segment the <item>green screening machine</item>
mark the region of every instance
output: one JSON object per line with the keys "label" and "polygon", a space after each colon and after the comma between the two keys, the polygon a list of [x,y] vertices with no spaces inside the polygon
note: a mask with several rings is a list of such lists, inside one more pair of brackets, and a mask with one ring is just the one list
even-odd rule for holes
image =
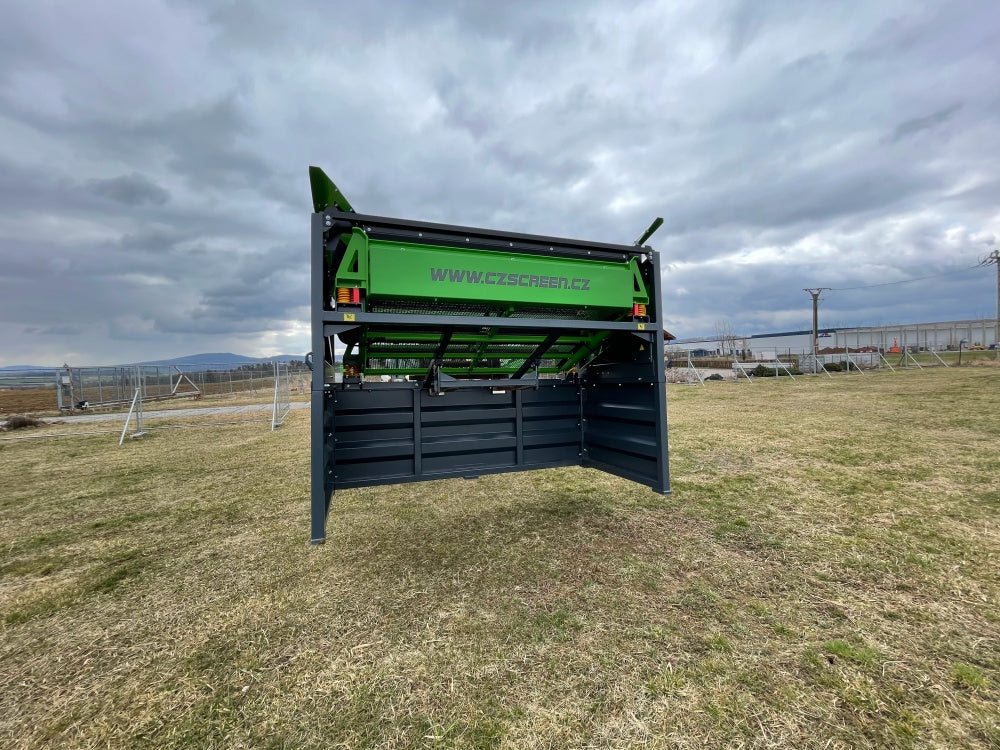
{"label": "green screening machine", "polygon": [[311,166],[312,214],[312,390],[311,541],[323,543],[331,498],[336,489],[574,465],[594,467],[646,485],[659,493],[669,493],[662,312],[658,254],[644,243],[663,220],[657,219],[634,245],[617,245],[358,214],[322,170]]}

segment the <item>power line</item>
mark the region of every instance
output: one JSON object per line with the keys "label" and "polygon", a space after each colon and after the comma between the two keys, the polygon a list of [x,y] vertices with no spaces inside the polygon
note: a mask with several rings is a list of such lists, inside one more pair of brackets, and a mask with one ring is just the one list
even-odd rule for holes
{"label": "power line", "polygon": [[994,249],[983,257],[978,265],[973,268],[977,268],[984,267],[990,265],[997,265],[1000,261],[1000,250]]}
{"label": "power line", "polygon": [[897,281],[844,288],[831,288],[830,291],[849,291],[889,286],[914,282],[954,275],[976,269],[981,268],[983,264],[976,265],[936,274]]}

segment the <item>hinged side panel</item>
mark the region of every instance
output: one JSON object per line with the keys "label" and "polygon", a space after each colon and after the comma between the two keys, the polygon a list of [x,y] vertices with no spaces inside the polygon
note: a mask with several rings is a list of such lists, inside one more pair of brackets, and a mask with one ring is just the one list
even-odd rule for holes
{"label": "hinged side panel", "polygon": [[575,384],[553,380],[540,382],[538,389],[494,391],[488,388],[468,389],[435,395],[413,383],[364,383],[362,387],[338,388],[327,394],[333,438],[327,441],[332,447],[333,485],[335,489],[467,476],[575,464],[579,462],[580,443],[579,390]]}
{"label": "hinged side panel", "polygon": [[586,385],[583,392],[583,465],[594,467],[648,486],[657,492],[669,493],[669,481],[667,473],[667,446],[661,435],[661,425],[665,420],[665,409],[660,395],[665,385],[656,379],[651,367],[642,368],[640,377],[634,365],[615,365],[604,370]]}
{"label": "hinged side panel", "polygon": [[583,448],[582,463],[646,485],[655,491],[666,494],[670,492],[668,457],[665,357],[661,303],[662,297],[658,254],[653,250],[643,272],[653,292],[649,312],[648,335],[613,333],[606,340],[603,361],[595,363],[588,369],[583,379]]}

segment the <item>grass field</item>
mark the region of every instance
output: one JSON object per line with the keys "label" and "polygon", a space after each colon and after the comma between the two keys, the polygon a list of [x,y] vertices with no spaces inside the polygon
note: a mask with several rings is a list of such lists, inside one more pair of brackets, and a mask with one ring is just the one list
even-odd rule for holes
{"label": "grass field", "polygon": [[567,469],[351,491],[336,494],[325,546],[308,546],[308,414],[294,411],[277,433],[252,425],[158,432],[120,448],[108,436],[0,443],[0,747],[698,748],[1000,747],[1000,368],[981,367],[670,387],[672,495],[665,497],[593,470]]}

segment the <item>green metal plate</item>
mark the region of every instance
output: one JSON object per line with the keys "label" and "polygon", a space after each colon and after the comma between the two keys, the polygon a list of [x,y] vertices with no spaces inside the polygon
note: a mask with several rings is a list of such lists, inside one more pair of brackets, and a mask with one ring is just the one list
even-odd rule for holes
{"label": "green metal plate", "polygon": [[319,167],[310,166],[309,173],[314,210],[319,212],[332,205],[346,212],[354,212],[353,208],[334,183]]}
{"label": "green metal plate", "polygon": [[613,263],[512,253],[486,252],[481,250],[369,240],[368,248],[369,262],[368,294],[371,299],[433,299],[518,305],[565,306],[627,310],[646,297],[644,288],[637,291],[633,263]]}

